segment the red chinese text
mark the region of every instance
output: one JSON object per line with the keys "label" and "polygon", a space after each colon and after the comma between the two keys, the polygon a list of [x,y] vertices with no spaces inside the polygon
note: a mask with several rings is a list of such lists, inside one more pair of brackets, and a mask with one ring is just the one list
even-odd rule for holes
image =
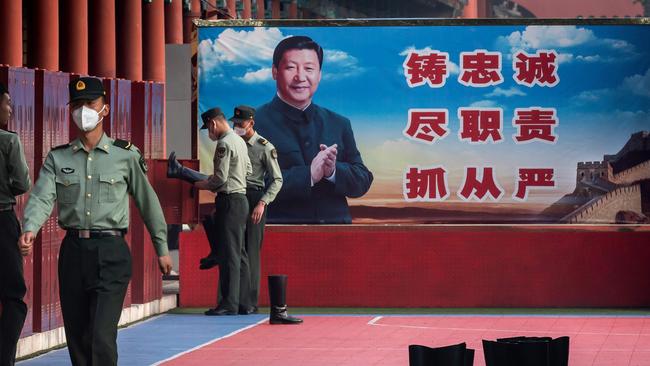
{"label": "red chinese text", "polygon": [[555,143],[558,137],[555,133],[554,129],[559,123],[555,108],[550,108],[532,107],[530,108],[516,108],[512,124],[517,129],[517,133],[513,137],[514,141],[518,144],[530,142],[534,140],[540,140],[547,143]]}
{"label": "red chinese text", "polygon": [[448,120],[448,111],[445,109],[409,109],[408,118],[408,124],[406,128],[403,132],[406,137],[417,140],[429,143],[433,143],[438,140],[444,138],[449,132],[447,128]]}
{"label": "red chinese text", "polygon": [[513,69],[516,73],[512,76],[518,84],[530,87],[536,85],[541,86],[552,87],[558,84],[560,78],[557,74],[558,66],[558,54],[553,50],[541,50],[534,54],[528,54],[522,51],[517,52],[513,58]]}
{"label": "red chinese text", "polygon": [[477,50],[473,52],[462,52],[460,58],[460,66],[461,70],[458,79],[460,83],[466,86],[479,87],[485,87],[499,84],[503,82],[503,77],[501,73],[501,52],[489,52],[485,50]]}
{"label": "red chinese text", "polygon": [[458,117],[460,121],[461,128],[459,132],[459,140],[467,140],[471,143],[487,143],[488,138],[494,143],[499,142],[503,139],[502,134],[502,118],[503,112],[501,108],[488,109],[486,108],[458,108]]}
{"label": "red chinese text", "polygon": [[447,183],[447,171],[442,167],[425,168],[421,169],[418,167],[410,167],[405,175],[403,191],[404,196],[407,201],[441,201],[447,198],[449,194]]}
{"label": "red chinese text", "polygon": [[555,187],[554,174],[554,169],[550,168],[520,168],[517,183],[517,190],[513,197],[514,199],[523,201],[527,199],[528,193],[528,188],[532,187],[551,188]]}
{"label": "red chinese text", "polygon": [[438,88],[444,86],[449,73],[447,65],[449,58],[448,53],[434,50],[428,53],[421,54],[416,52],[410,52],[403,64],[405,76],[409,87],[415,87],[423,85],[426,83],[433,88]]}
{"label": "red chinese text", "polygon": [[457,194],[459,198],[465,201],[475,200],[478,201],[484,201],[489,196],[495,201],[500,199],[504,195],[504,191],[497,183],[494,176],[494,172],[492,167],[484,167],[481,174],[481,178],[478,177],[478,167],[466,167],[464,182]]}

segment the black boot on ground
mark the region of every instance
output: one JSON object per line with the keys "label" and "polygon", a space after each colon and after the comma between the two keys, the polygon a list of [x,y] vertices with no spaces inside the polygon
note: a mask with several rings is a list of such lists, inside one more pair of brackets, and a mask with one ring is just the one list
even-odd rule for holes
{"label": "black boot on ground", "polygon": [[287,275],[270,275],[268,278],[270,302],[270,324],[300,324],[304,320],[290,316],[289,316],[287,312],[286,297]]}
{"label": "black boot on ground", "polygon": [[199,269],[204,270],[210,269],[218,265],[220,260],[219,255],[218,243],[215,223],[213,214],[209,215],[205,215],[202,221],[204,227],[204,231],[207,237],[210,248],[210,252],[207,257],[201,258]]}
{"label": "black boot on ground", "polygon": [[465,343],[455,345],[442,347],[432,348],[420,345],[409,345],[409,366],[429,366],[433,365],[456,366],[472,366],[474,358],[474,350],[467,348]]}

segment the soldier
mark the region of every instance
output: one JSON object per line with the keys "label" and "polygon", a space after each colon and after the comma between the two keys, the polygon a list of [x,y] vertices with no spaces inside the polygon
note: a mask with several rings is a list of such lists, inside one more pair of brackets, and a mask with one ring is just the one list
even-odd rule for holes
{"label": "soldier", "polygon": [[[266,214],[266,207],[272,202],[282,186],[282,177],[274,146],[254,130],[254,121],[255,109],[248,106],[240,106],[235,108],[234,115],[230,120],[234,123],[234,132],[245,140],[252,169],[252,173],[246,177],[246,193],[249,209],[245,233],[245,253],[248,259],[249,274],[241,279],[250,278],[250,289],[248,293],[240,292],[238,313],[244,315],[257,313],[260,281],[260,254],[263,238]],[[285,298],[286,286],[286,276],[270,276],[269,280],[271,292],[271,324],[293,324],[302,322],[302,320],[287,315]],[[187,180],[191,182],[204,179],[199,173],[181,166],[176,160],[173,152],[170,157],[168,176]],[[217,265],[215,245],[211,243],[211,254],[201,264],[201,269]],[[265,189],[265,180],[268,184]]]}
{"label": "soldier", "polygon": [[110,106],[105,103],[105,92],[101,81],[95,78],[83,77],[70,82],[69,86],[71,115],[79,130],[80,138],[52,149],[47,156],[25,209],[24,232],[20,238],[21,246],[30,250],[37,232],[51,213],[55,200],[57,204],[59,225],[67,231],[61,246],[58,267],[60,297],[69,354],[73,365],[117,365],[117,327],[131,273],[131,255],[124,237],[129,224],[129,201],[127,192],[133,197],[150,234],[158,256],[161,271],[168,275],[173,265],[168,254],[166,224],[159,201],[146,176],[147,167],[139,150],[128,141],[112,139],[104,133],[102,121],[109,113]]}
{"label": "soldier", "polygon": [[248,261],[244,245],[244,239],[246,220],[248,212],[248,203],[246,199],[246,176],[251,174],[251,165],[244,141],[234,134],[223,113],[219,108],[213,108],[202,114],[203,125],[200,129],[208,129],[210,139],[217,142],[213,161],[214,165],[214,174],[203,180],[194,182],[196,189],[209,190],[216,193],[215,204],[214,235],[223,252],[220,262],[217,307],[207,310],[205,315],[236,315],[239,310],[239,302],[240,294],[250,292]]}
{"label": "soldier", "polygon": [[0,366],[14,366],[17,343],[27,314],[27,306],[23,300],[27,290],[23,276],[23,260],[20,254],[26,255],[30,253],[29,248],[19,248],[20,225],[17,219],[13,208],[16,203],[15,197],[30,190],[31,182],[21,143],[18,134],[5,130],[12,114],[11,99],[5,84],[0,84],[0,302],[2,309],[0,313]]}
{"label": "soldier", "polygon": [[[246,194],[250,210],[246,228],[246,236],[245,245],[249,260],[251,284],[250,297],[240,296],[240,304],[247,304],[240,310],[240,314],[257,313],[260,282],[260,255],[266,219],[266,207],[272,202],[282,186],[282,175],[277,159],[277,152],[273,145],[254,130],[255,120],[254,122],[255,109],[248,106],[235,107],[234,116],[230,119],[234,124],[235,133],[243,138],[247,142],[248,153],[252,166],[252,174],[247,177],[247,190]],[[272,304],[271,311],[271,320],[280,320],[284,323],[298,323],[302,320],[286,315],[286,302],[282,304]],[[265,180],[269,182],[265,189]],[[285,309],[276,309],[277,305]]]}

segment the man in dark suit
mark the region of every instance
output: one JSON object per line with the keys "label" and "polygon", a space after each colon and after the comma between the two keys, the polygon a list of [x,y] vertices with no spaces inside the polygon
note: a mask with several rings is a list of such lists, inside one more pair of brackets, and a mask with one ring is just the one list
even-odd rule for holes
{"label": "man in dark suit", "polygon": [[309,223],[332,224],[352,223],[346,197],[356,198],[363,196],[369,189],[373,180],[373,175],[364,164],[357,147],[349,119],[311,102],[321,79],[321,69],[323,61],[323,49],[315,42],[306,36],[293,36],[283,40],[276,46],[273,57],[272,75],[276,81],[277,93],[273,100],[257,109],[256,124],[257,130],[276,146],[284,183],[274,203],[268,210],[268,223]]}

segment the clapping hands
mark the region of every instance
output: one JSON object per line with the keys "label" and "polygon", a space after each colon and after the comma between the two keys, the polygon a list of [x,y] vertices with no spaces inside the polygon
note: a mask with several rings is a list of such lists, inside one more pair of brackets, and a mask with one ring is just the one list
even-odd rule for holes
{"label": "clapping hands", "polygon": [[312,184],[315,184],[319,182],[324,178],[329,178],[334,174],[336,165],[337,153],[337,145],[327,146],[321,143],[320,147],[320,151],[312,161],[311,166],[311,174]]}

